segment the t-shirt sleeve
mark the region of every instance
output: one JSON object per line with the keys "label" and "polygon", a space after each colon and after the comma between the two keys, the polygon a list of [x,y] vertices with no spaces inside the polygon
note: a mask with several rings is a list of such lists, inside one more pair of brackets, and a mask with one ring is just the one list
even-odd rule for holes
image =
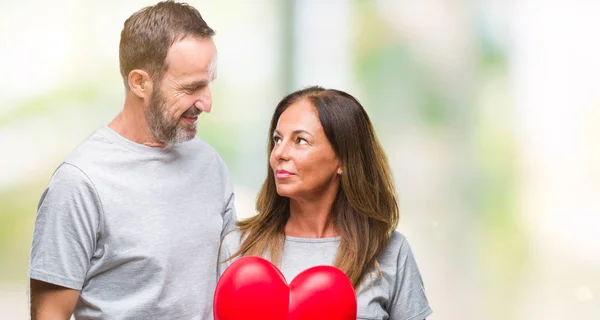
{"label": "t-shirt sleeve", "polygon": [[228,259],[239,250],[241,242],[241,235],[238,229],[235,229],[227,234],[222,240],[221,245],[219,252],[219,259],[217,267],[218,275],[219,279],[225,271],[237,258],[224,262]]}
{"label": "t-shirt sleeve", "polygon": [[[223,222],[223,228],[221,233],[221,237],[222,237],[231,231],[235,228],[236,213],[235,208],[235,196],[232,190],[232,192],[228,192],[228,196],[226,200],[226,205],[224,210],[222,214]],[[229,189],[231,190],[231,186]]]}
{"label": "t-shirt sleeve", "polygon": [[222,215],[223,222],[221,234],[221,239],[223,237],[234,229],[235,229],[236,218],[235,201],[235,196],[233,186],[226,166],[222,159],[219,158],[220,162],[221,177],[224,181],[223,180],[224,190],[224,196],[225,206]]}
{"label": "t-shirt sleeve", "polygon": [[397,270],[397,276],[392,301],[389,312],[390,320],[422,320],[429,316],[432,312],[425,294],[423,282],[410,246],[405,238],[401,243],[398,259]]}
{"label": "t-shirt sleeve", "polygon": [[55,172],[50,182],[41,197],[34,226],[33,236],[30,259],[29,274],[30,278],[74,289],[81,290],[93,255],[95,251],[102,216],[100,200],[92,183],[86,175],[79,168],[64,162]]}
{"label": "t-shirt sleeve", "polygon": [[223,240],[219,251],[219,258],[217,267],[218,273],[218,277],[219,279],[227,267],[231,264],[231,261],[223,262],[227,260],[231,255],[224,238]]}

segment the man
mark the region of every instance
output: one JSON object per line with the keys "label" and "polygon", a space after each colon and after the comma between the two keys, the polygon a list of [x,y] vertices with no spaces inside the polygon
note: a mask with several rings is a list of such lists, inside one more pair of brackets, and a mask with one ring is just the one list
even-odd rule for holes
{"label": "man", "polygon": [[40,200],[34,230],[29,271],[32,319],[68,319],[73,313],[77,319],[211,319],[212,298],[217,276],[217,258],[221,235],[233,228],[235,215],[233,191],[224,162],[212,148],[195,136],[199,113],[211,111],[211,96],[208,85],[216,76],[216,49],[212,39],[214,32],[205,22],[197,10],[186,4],[165,1],[136,12],[124,23],[119,50],[120,67],[126,90],[124,108],[108,126],[99,129],[62,162],[52,177]]}

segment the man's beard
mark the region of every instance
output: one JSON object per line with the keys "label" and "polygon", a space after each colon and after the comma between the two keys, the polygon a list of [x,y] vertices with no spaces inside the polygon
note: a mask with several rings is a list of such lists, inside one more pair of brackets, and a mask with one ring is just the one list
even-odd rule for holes
{"label": "man's beard", "polygon": [[188,132],[188,130],[195,129],[196,124],[187,127],[180,123],[181,116],[191,117],[199,115],[202,112],[193,106],[187,110],[177,119],[173,119],[169,116],[167,108],[165,105],[165,100],[159,90],[153,90],[149,108],[145,113],[145,117],[153,136],[159,141],[168,144],[178,144],[193,139],[196,134]]}

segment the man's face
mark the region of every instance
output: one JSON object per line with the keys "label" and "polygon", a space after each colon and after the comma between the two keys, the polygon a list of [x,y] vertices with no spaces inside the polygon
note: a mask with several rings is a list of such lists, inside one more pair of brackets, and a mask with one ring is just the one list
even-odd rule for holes
{"label": "man's face", "polygon": [[160,81],[154,84],[151,100],[145,115],[151,132],[159,141],[170,144],[176,144],[192,139],[196,134],[196,127],[198,116],[201,112],[210,112],[212,103],[209,84],[216,77],[216,49],[213,40],[194,37],[187,37],[171,45],[166,60],[167,70]]}

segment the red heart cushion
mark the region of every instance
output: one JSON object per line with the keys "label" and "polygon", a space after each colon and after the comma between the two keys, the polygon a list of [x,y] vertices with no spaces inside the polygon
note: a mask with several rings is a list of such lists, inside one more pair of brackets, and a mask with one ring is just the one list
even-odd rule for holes
{"label": "red heart cushion", "polygon": [[335,320],[355,320],[357,313],[356,296],[351,282],[347,276],[337,268],[329,266],[319,266],[307,269],[296,276],[288,287],[283,275],[277,267],[270,262],[260,257],[246,256],[237,260],[228,267],[220,278],[215,291],[213,310],[215,320]]}

